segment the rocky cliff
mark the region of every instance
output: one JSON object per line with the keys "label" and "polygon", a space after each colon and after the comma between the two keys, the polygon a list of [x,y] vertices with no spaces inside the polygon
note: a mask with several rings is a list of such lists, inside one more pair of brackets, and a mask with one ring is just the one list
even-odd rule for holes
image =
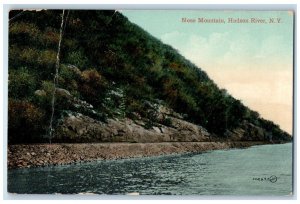
{"label": "rocky cliff", "polygon": [[134,121],[128,118],[117,120],[119,119],[108,119],[106,123],[95,120],[87,116],[80,114],[75,115],[71,115],[64,118],[62,123],[58,127],[54,139],[56,141],[79,142],[132,142],[136,143],[153,142],[189,142],[210,141],[210,135],[203,127],[175,118],[170,118],[172,121],[172,127],[168,127],[158,123],[157,125],[147,129],[144,127],[145,123],[141,120]]}
{"label": "rocky cliff", "polygon": [[[170,122],[168,126],[157,122],[150,127],[146,127],[146,122],[141,118],[134,120],[127,118],[117,119],[119,118],[111,118],[104,122],[79,113],[70,113],[66,116],[62,118],[58,126],[57,126],[53,140],[56,142],[129,142],[134,143],[185,142],[201,142],[229,140],[234,141],[272,141],[271,133],[251,123],[244,121],[241,126],[231,131],[229,129],[225,134],[226,138],[219,138],[217,135],[211,134],[204,128],[198,125],[186,121],[177,113],[172,110],[162,106],[157,109],[158,118],[168,118]],[[74,99],[67,90],[59,89],[58,95],[65,98],[75,106],[78,106],[78,100],[74,105]],[[92,106],[83,103],[85,107],[89,107],[91,112],[96,113],[96,111],[92,109]]]}

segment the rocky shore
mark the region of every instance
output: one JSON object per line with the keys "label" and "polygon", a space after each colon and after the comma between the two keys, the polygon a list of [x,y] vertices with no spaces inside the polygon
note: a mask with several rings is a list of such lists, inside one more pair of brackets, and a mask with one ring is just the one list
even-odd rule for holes
{"label": "rocky shore", "polygon": [[45,144],[15,145],[8,145],[8,169],[19,168],[25,168],[41,166],[56,165],[61,165],[75,163],[87,162],[97,160],[107,160],[127,158],[142,157],[155,156],[179,153],[198,152],[203,152],[213,150],[235,148],[244,148],[256,145],[266,144],[269,142],[259,141],[237,141],[233,142],[175,142],[153,143],[78,143],[74,144],[68,143]]}
{"label": "rocky shore", "polygon": [[232,130],[227,130],[222,138],[210,133],[203,127],[184,120],[181,115],[161,105],[158,109],[158,118],[162,121],[167,118],[170,123],[153,123],[151,127],[146,127],[146,122],[142,118],[134,120],[128,118],[118,119],[109,119],[105,122],[94,119],[86,115],[79,113],[69,113],[56,127],[54,136],[52,139],[53,144],[12,144],[8,145],[8,168],[24,168],[53,165],[60,165],[85,162],[97,160],[106,160],[128,158],[153,156],[194,152],[201,152],[220,149],[239,148],[243,148],[258,145],[267,144],[273,141],[270,133],[254,124],[244,121],[236,128]]}

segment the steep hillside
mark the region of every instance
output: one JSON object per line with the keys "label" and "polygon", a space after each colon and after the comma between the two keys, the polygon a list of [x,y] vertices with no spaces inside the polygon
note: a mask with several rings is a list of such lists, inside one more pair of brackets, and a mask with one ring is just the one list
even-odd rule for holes
{"label": "steep hillside", "polygon": [[[205,72],[180,55],[176,50],[169,46],[164,44],[131,22],[119,12],[111,11],[86,11],[73,10],[65,11],[60,58],[58,85],[56,89],[55,112],[53,125],[55,134],[52,140],[56,142],[119,141],[127,141],[126,137],[121,139],[114,139],[118,132],[103,139],[96,136],[105,132],[101,127],[105,128],[112,123],[122,124],[126,127],[121,135],[127,135],[126,131],[133,131],[131,126],[127,126],[126,119],[138,127],[144,131],[155,132],[144,135],[150,138],[156,132],[163,134],[163,128],[176,132],[179,127],[192,127],[196,126],[205,132],[209,132],[209,139],[227,139],[288,141],[292,138],[277,125],[260,117],[258,113],[250,109],[221,89],[209,78]],[[58,44],[60,39],[60,29],[62,17],[62,10],[47,10],[38,12],[32,11],[10,11],[9,36],[9,143],[48,142],[50,117],[52,109],[51,101],[54,88],[53,82]],[[78,127],[83,124],[92,124],[91,120],[100,126]],[[69,124],[71,119],[77,121],[77,126],[73,123]],[[133,142],[149,141],[144,138]],[[181,135],[190,134],[181,132]]]}

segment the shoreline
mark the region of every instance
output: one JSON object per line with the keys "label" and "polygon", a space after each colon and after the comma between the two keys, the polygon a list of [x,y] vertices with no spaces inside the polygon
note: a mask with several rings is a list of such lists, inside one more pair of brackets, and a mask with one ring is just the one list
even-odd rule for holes
{"label": "shoreline", "polygon": [[122,159],[155,156],[185,153],[198,153],[215,150],[238,148],[245,148],[257,145],[273,144],[265,141],[234,141],[232,142],[175,142],[153,143],[65,143],[43,144],[28,144],[8,145],[8,161],[7,159],[8,169],[24,168],[63,165],[68,164],[77,164],[83,162],[89,162],[99,160],[105,160]]}
{"label": "shoreline", "polygon": [[99,160],[108,160],[145,157],[165,155],[185,153],[200,153],[208,151],[215,150],[238,148],[245,148],[258,145],[274,144],[266,141],[233,141],[229,142],[175,142],[153,143],[65,143],[43,144],[28,144],[8,145],[8,169],[27,168],[33,167],[50,166],[73,164],[78,164],[82,162],[89,162]]}

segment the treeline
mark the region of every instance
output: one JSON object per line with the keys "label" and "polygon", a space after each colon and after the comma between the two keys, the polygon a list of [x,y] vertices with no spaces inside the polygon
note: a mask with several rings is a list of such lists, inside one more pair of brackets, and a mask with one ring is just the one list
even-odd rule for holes
{"label": "treeline", "polygon": [[[184,58],[171,47],[164,44],[137,26],[128,21],[128,19],[118,12],[112,11],[85,11],[71,10],[65,17],[66,23],[63,36],[61,56],[59,87],[68,90],[71,95],[92,105],[95,110],[103,121],[108,117],[128,117],[136,120],[138,115],[149,120],[157,120],[155,114],[151,114],[151,108],[146,104],[150,103],[155,104],[160,103],[173,109],[180,114],[187,120],[202,126],[219,137],[224,137],[226,130],[238,127],[242,121],[246,120],[273,133],[273,139],[289,140],[289,135],[272,122],[260,118],[259,114],[250,109],[221,89],[208,77],[206,73]],[[24,142],[40,142],[47,141],[43,135],[47,135],[49,119],[51,95],[54,87],[52,82],[55,69],[55,65],[62,11],[56,10],[46,10],[40,12],[26,11],[10,22],[9,29],[9,142],[13,143]],[[58,98],[55,115],[56,123],[69,111],[81,112]],[[10,11],[10,18],[17,15],[21,11]],[[118,92],[117,96],[112,96],[112,91]]]}

